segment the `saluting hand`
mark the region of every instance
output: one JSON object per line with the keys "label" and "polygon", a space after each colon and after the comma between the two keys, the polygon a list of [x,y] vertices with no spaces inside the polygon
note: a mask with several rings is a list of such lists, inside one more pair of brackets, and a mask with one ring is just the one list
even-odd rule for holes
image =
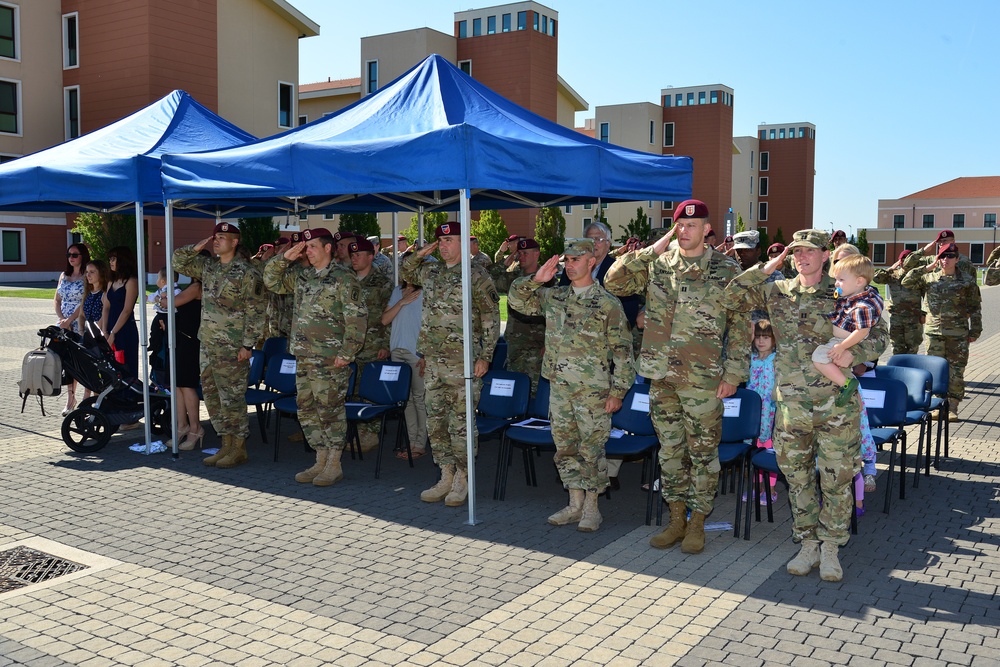
{"label": "saluting hand", "polygon": [[198,252],[202,251],[207,246],[213,242],[214,238],[214,233],[213,235],[197,243],[193,248]]}
{"label": "saluting hand", "polygon": [[302,254],[306,246],[306,241],[301,241],[293,245],[287,250],[283,254],[284,259],[291,261],[297,260]]}
{"label": "saluting hand", "polygon": [[655,252],[659,255],[666,251],[671,241],[677,232],[677,226],[673,225],[668,232],[655,242],[652,246]]}
{"label": "saluting hand", "polygon": [[426,257],[432,253],[437,248],[439,241],[434,242],[426,245],[416,251],[416,255],[421,258]]}
{"label": "saluting hand", "polygon": [[782,266],[789,252],[789,248],[786,246],[781,253],[768,261],[762,268],[763,273],[766,275],[770,275],[780,267]]}
{"label": "saluting hand", "polygon": [[559,259],[559,255],[552,255],[536,272],[532,278],[533,281],[544,284],[548,282],[554,278],[558,270]]}

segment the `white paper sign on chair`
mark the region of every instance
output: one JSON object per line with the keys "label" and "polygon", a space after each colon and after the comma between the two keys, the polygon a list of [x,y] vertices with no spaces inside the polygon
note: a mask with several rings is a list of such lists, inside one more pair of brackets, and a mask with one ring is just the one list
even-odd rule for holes
{"label": "white paper sign on chair", "polygon": [[381,369],[379,380],[385,382],[390,382],[398,381],[400,373],[400,366],[383,366]]}
{"label": "white paper sign on chair", "polygon": [[492,396],[497,396],[512,397],[514,389],[515,381],[511,379],[495,379],[492,380],[489,394]]}
{"label": "white paper sign on chair", "polygon": [[875,409],[882,409],[885,405],[885,396],[886,392],[882,390],[861,389],[860,391],[865,407]]}
{"label": "white paper sign on chair", "polygon": [[741,398],[727,398],[723,399],[724,411],[723,417],[736,418],[740,417]]}
{"label": "white paper sign on chair", "polygon": [[296,374],[296,359],[284,359],[281,364],[280,371],[281,374]]}
{"label": "white paper sign on chair", "polygon": [[645,393],[634,393],[631,408],[634,411],[649,412],[649,395]]}

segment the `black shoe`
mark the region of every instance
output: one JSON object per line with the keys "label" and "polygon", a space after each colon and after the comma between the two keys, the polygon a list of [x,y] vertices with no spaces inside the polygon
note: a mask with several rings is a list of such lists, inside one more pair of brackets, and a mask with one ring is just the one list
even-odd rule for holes
{"label": "black shoe", "polygon": [[609,482],[611,490],[616,491],[620,489],[620,485],[619,480],[617,476],[613,477],[609,477]]}

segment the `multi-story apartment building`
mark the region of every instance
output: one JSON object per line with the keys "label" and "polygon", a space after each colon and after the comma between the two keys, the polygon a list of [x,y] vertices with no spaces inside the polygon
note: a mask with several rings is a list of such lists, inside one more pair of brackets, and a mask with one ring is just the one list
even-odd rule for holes
{"label": "multi-story apartment building", "polygon": [[[178,89],[186,90],[200,103],[251,133],[262,137],[293,127],[297,116],[298,39],[319,34],[319,26],[284,0],[0,0],[0,161],[6,161],[76,137],[116,121]],[[74,239],[70,231],[74,215],[1,213],[0,277],[24,280],[49,279],[65,265],[64,249]],[[145,221],[148,232],[147,265],[155,269],[164,263],[162,220],[152,217]],[[176,244],[204,237],[204,223],[177,221]]]}
{"label": "multi-story apartment building", "polygon": [[905,249],[915,250],[934,240],[942,229],[953,229],[960,252],[969,257],[973,264],[981,265],[998,243],[996,226],[1000,203],[1000,176],[961,177],[914,193],[898,199],[878,200],[877,228],[865,229],[873,261],[876,265],[893,264],[901,251]]}

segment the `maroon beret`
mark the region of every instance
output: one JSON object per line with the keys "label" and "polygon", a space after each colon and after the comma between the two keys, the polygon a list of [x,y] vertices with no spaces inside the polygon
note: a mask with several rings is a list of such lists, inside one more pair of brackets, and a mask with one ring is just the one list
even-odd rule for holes
{"label": "maroon beret", "polygon": [[699,200],[690,199],[682,202],[676,207],[673,219],[674,222],[686,218],[709,218],[709,211],[705,203]]}
{"label": "maroon beret", "polygon": [[846,233],[842,230],[836,230],[831,238],[831,240],[839,238],[847,238]]}
{"label": "maroon beret", "polygon": [[956,243],[948,243],[941,247],[941,248],[937,254],[937,258],[940,259],[946,257],[958,257],[958,249]]}
{"label": "maroon beret", "polygon": [[443,236],[460,236],[461,232],[459,222],[448,222],[438,226],[435,230],[435,237],[439,238]]}
{"label": "maroon beret", "polygon": [[224,233],[240,234],[240,230],[235,224],[226,222],[221,222],[216,224],[213,231],[213,234]]}
{"label": "maroon beret", "polygon": [[313,229],[307,229],[301,232],[301,240],[308,241],[325,237],[332,237],[331,232],[325,228],[317,228]]}
{"label": "maroon beret", "polygon": [[535,249],[539,249],[539,245],[536,240],[529,238],[519,240],[517,246],[518,250]]}
{"label": "maroon beret", "polygon": [[519,237],[520,236],[516,234],[512,234],[506,239],[508,243],[512,243],[518,241]]}
{"label": "maroon beret", "polygon": [[956,234],[951,230],[943,230],[936,236],[936,242],[940,243],[946,238],[954,239]]}
{"label": "maroon beret", "polygon": [[357,252],[368,252],[375,253],[374,245],[366,239],[359,239],[349,244],[348,249],[350,254],[353,254]]}
{"label": "maroon beret", "polygon": [[909,255],[913,252],[912,251],[907,249],[903,249],[905,250],[901,251],[898,257],[898,261],[901,262]]}
{"label": "maroon beret", "polygon": [[347,231],[339,231],[332,235],[333,240],[336,243],[342,240],[348,239],[352,239],[357,238],[355,234],[351,232]]}
{"label": "maroon beret", "polygon": [[274,244],[275,247],[285,245],[290,243],[290,239],[287,237],[282,236],[277,239]]}

